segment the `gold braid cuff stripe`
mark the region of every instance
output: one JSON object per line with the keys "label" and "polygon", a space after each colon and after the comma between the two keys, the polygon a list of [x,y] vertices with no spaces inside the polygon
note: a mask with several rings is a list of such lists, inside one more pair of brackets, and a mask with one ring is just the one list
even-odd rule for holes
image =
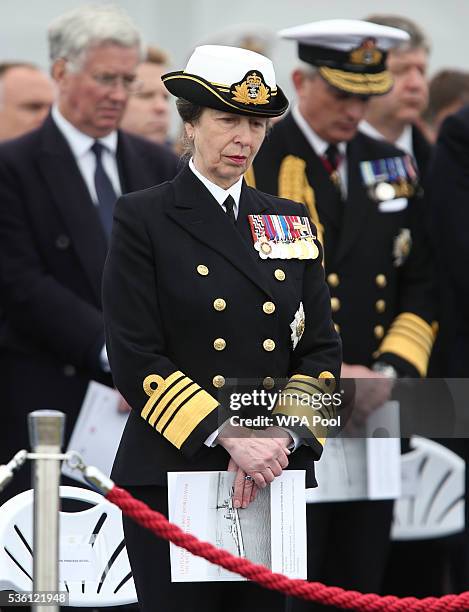
{"label": "gold braid cuff stripe", "polygon": [[[278,178],[278,196],[304,204],[307,208],[312,221],[315,225],[317,230],[317,237],[322,246],[324,247],[324,228],[320,221],[315,201],[315,195],[313,190],[307,179],[306,172],[306,163],[303,159],[293,155],[287,155],[282,161],[280,166]],[[323,266],[324,264],[324,248],[323,249]]]}
{"label": "gold braid cuff stripe", "polygon": [[412,313],[401,313],[394,321],[389,331],[383,340],[377,352],[377,356],[386,353],[393,353],[404,359],[413,365],[423,378],[426,374],[430,355],[435,337],[434,331],[430,325],[420,317]]}
{"label": "gold braid cuff stripe", "polygon": [[153,374],[146,377],[143,382],[144,391],[149,397],[141,412],[141,416],[154,428],[179,449],[185,441],[204,418],[220,405],[219,403],[196,383],[179,371],[176,371],[165,379],[159,375]]}
{"label": "gold braid cuff stripe", "polygon": [[335,388],[335,378],[330,372],[324,371],[316,378],[305,375],[299,374],[292,376],[283,390],[278,403],[273,410],[273,414],[282,414],[290,416],[307,417],[309,425],[308,429],[323,447],[327,436],[327,426],[320,424],[313,424],[312,419],[313,415],[318,415],[327,419],[333,418],[335,412],[332,407],[332,414],[326,406],[316,409],[310,404],[313,395],[320,395],[325,392],[332,393]]}

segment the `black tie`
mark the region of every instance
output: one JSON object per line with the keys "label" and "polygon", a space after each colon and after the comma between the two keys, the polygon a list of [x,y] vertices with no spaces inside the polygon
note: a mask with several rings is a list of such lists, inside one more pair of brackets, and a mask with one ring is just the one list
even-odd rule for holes
{"label": "black tie", "polygon": [[102,154],[104,147],[99,141],[95,141],[91,149],[95,155],[96,159],[96,166],[94,178],[96,191],[98,199],[99,208],[99,212],[102,224],[107,237],[110,238],[113,218],[113,211],[116,199],[116,194],[108,175],[105,170],[102,163]]}
{"label": "black tie", "polygon": [[338,146],[335,144],[329,144],[329,145],[325,152],[325,156],[329,164],[331,169],[331,173],[337,171],[339,165],[341,160],[341,156],[339,152]]}
{"label": "black tie", "polygon": [[234,212],[235,201],[231,195],[229,195],[224,202],[223,205],[225,207],[226,213],[230,220],[233,225],[236,223],[236,220]]}
{"label": "black tie", "polygon": [[338,192],[342,199],[341,180],[338,170],[341,160],[341,155],[338,148],[337,144],[329,144],[329,145],[325,152],[325,164],[331,180]]}

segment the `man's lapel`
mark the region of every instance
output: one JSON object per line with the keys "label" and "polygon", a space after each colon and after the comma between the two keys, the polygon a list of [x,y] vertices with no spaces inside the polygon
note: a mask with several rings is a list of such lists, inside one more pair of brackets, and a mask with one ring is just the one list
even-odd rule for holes
{"label": "man's lapel", "polygon": [[142,159],[142,148],[138,148],[135,141],[128,137],[128,135],[119,130],[116,157],[122,193],[127,193],[147,188],[152,184],[154,177],[148,177],[148,166]]}
{"label": "man's lapel", "polygon": [[38,159],[39,167],[52,195],[52,199],[58,209],[70,235],[74,250],[90,282],[99,304],[101,293],[101,278],[107,249],[106,238],[99,217],[98,211],[92,201],[87,187],[83,179],[69,146],[50,116],[46,121],[43,128],[43,144]]}
{"label": "man's lapel", "polygon": [[344,209],[343,224],[337,251],[337,262],[346,256],[349,250],[353,247],[357,240],[366,218],[372,210],[373,204],[368,195],[361,175],[360,162],[366,160],[366,156],[362,146],[361,135],[359,132],[356,137],[347,144],[347,170],[348,180],[346,201],[343,205]]}
{"label": "man's lapel", "polygon": [[173,182],[175,201],[166,207],[166,213],[177,223],[198,240],[220,254],[267,294],[271,295],[267,282],[262,272],[262,267],[254,264],[253,253],[257,257],[253,247],[249,245],[246,239],[246,218],[248,214],[259,214],[267,209],[263,199],[256,197],[256,193],[243,184],[238,221],[239,227],[233,226],[221,207],[201,182],[187,166],[181,172]]}

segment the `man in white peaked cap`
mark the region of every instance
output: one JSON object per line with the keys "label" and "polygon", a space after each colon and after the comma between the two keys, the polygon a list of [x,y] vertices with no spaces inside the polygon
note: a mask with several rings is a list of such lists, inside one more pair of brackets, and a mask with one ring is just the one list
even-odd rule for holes
{"label": "man in white peaked cap", "polygon": [[[249,179],[260,190],[301,202],[307,206],[324,248],[325,275],[330,289],[333,317],[343,342],[342,379],[355,379],[356,389],[351,420],[356,424],[388,400],[397,377],[425,377],[433,340],[432,322],[434,317],[430,255],[418,220],[421,205],[416,172],[411,159],[393,146],[358,133],[358,125],[364,116],[370,97],[384,94],[392,88],[392,78],[385,65],[387,51],[409,37],[401,30],[356,20],[333,20],[311,23],[283,30],[280,36],[297,42],[300,62],[292,74],[297,100],[287,117],[275,125],[255,160]],[[393,507],[392,501],[355,501],[351,502],[308,504],[308,578],[329,584],[367,592],[379,592],[386,560]],[[293,611],[324,609],[311,603],[295,600],[290,602]]]}

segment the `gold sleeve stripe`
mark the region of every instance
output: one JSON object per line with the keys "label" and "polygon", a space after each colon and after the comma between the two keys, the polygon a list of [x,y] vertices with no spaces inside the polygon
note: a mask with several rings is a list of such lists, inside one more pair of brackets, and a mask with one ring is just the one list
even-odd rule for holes
{"label": "gold sleeve stripe", "polygon": [[321,424],[313,424],[312,417],[315,415],[326,416],[322,410],[315,410],[305,402],[298,403],[297,397],[291,397],[285,396],[278,405],[278,409],[274,407],[274,414],[278,413],[285,414],[289,416],[298,416],[299,418],[306,417],[309,423],[308,430],[319,440],[327,438],[327,427]]}
{"label": "gold sleeve stripe", "polygon": [[335,387],[335,378],[330,372],[322,372],[319,379],[301,374],[296,374],[291,377],[282,392],[279,400],[273,411],[273,414],[284,414],[290,416],[307,417],[309,423],[308,428],[323,447],[327,436],[327,426],[322,425],[321,423],[315,424],[311,421],[314,415],[319,415],[323,417],[333,418],[335,412],[333,407],[329,407],[323,406],[319,409],[315,409],[311,404],[312,395],[333,391]]}
{"label": "gold sleeve stripe", "polygon": [[336,384],[334,376],[329,372],[321,372],[318,379],[306,375],[298,374],[293,375],[289,380],[286,386],[287,387],[292,383],[298,384],[299,383],[303,383],[312,385],[316,388],[319,387],[321,391],[325,391],[329,392],[335,389],[335,384]]}
{"label": "gold sleeve stripe", "polygon": [[213,397],[201,388],[200,391],[189,400],[180,409],[176,414],[163,433],[164,437],[168,439],[176,448],[181,448],[182,445],[199,423],[209,415],[214,410],[218,408],[219,404]]}
{"label": "gold sleeve stripe", "polygon": [[256,187],[255,175],[254,170],[252,164],[245,173],[244,178],[248,186],[254,188]]}
{"label": "gold sleeve stripe", "polygon": [[155,374],[149,375],[144,379],[143,386],[145,393],[149,396],[149,400],[146,403],[140,415],[145,419],[149,416],[155,405],[160,398],[167,389],[170,386],[185,376],[180,371],[176,371],[166,379],[164,379],[160,376]]}
{"label": "gold sleeve stripe", "polygon": [[381,344],[377,352],[377,356],[387,352],[395,354],[412,364],[423,378],[426,375],[431,351],[435,337],[434,331],[430,325],[420,317],[412,313],[401,313],[394,321],[390,329]]}
{"label": "gold sleeve stripe", "polygon": [[210,412],[218,407],[219,403],[196,383],[179,371],[176,371],[165,379],[158,375],[152,374],[146,377],[142,385],[149,398],[141,412],[141,416],[153,427],[176,446],[180,448],[184,442],[198,425]]}
{"label": "gold sleeve stripe", "polygon": [[433,344],[432,340],[420,334],[412,327],[404,323],[400,323],[395,325],[391,327],[393,333],[397,333],[402,334],[413,340],[421,346],[425,350],[430,351]]}
{"label": "gold sleeve stripe", "polygon": [[279,197],[285,198],[305,204],[308,210],[310,216],[317,229],[319,243],[323,246],[324,228],[320,221],[315,201],[314,191],[308,181],[306,175],[306,161],[294,155],[287,155],[282,161],[280,166],[278,178],[278,193]]}
{"label": "gold sleeve stripe", "polygon": [[181,392],[177,396],[175,395],[167,408],[162,416],[155,425],[156,429],[161,432],[166,424],[171,418],[176,411],[180,408],[182,404],[188,400],[188,398],[195,394],[196,392],[201,391],[200,387],[195,383],[191,382],[181,390]]}
{"label": "gold sleeve stripe", "polygon": [[157,401],[154,411],[149,417],[148,421],[151,426],[156,426],[156,425],[168,407],[174,401],[176,397],[192,384],[192,381],[185,376],[178,381],[172,384]]}
{"label": "gold sleeve stripe", "polygon": [[148,416],[148,422],[153,426],[172,398],[189,384],[192,382],[183,375],[181,377],[175,380],[169,385],[166,388],[156,401],[152,412]]}

